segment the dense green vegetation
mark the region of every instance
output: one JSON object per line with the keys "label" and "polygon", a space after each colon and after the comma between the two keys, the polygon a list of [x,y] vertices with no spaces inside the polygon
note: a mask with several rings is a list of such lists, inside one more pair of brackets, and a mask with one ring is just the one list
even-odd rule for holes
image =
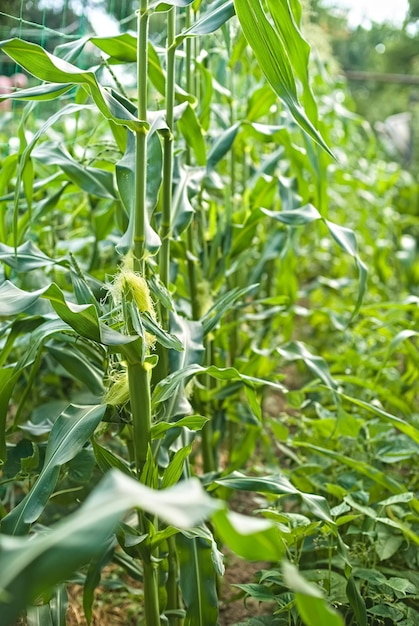
{"label": "dense green vegetation", "polygon": [[[0,118],[1,169],[0,174],[0,460],[0,612],[2,624],[13,624],[22,613],[30,624],[66,624],[67,580],[83,582],[85,618],[91,621],[94,593],[105,565],[112,561],[142,583],[143,594],[138,602],[139,624],[180,626],[216,626],[224,546],[246,560],[270,563],[240,590],[266,604],[266,615],[246,623],[283,626],[416,625],[419,612],[418,537],[419,357],[418,183],[397,163],[389,161],[367,122],[354,113],[344,84],[330,75],[300,33],[301,7],[298,0],[141,1],[137,34],[72,39],[49,54],[39,45],[14,38],[0,43],[2,51],[34,79],[28,88],[10,95],[15,107]],[[236,494],[258,493],[258,509],[243,516],[233,511]]]}

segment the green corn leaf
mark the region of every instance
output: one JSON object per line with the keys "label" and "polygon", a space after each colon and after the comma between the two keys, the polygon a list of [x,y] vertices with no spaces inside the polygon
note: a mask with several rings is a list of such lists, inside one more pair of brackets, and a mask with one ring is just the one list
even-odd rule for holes
{"label": "green corn leaf", "polygon": [[358,294],[354,309],[347,324],[349,324],[359,312],[362,304],[366,289],[368,272],[366,267],[359,255],[356,236],[353,230],[333,223],[325,219],[323,219],[318,210],[311,204],[291,210],[287,210],[276,212],[265,209],[261,209],[265,214],[274,219],[290,226],[301,226],[321,219],[325,224],[333,238],[340,248],[348,254],[354,259],[358,272]]}
{"label": "green corn leaf", "polygon": [[179,238],[182,233],[187,229],[190,224],[195,211],[191,203],[190,197],[196,193],[196,187],[199,187],[205,175],[205,169],[202,167],[191,167],[179,166],[179,174],[174,191],[172,207],[172,230],[174,238]]}
{"label": "green corn leaf", "polygon": [[225,156],[232,146],[240,128],[240,124],[236,123],[223,133],[220,136],[214,143],[208,153],[207,160],[207,172],[211,173],[219,161]]}
{"label": "green corn leaf", "polygon": [[325,219],[324,221],[332,236],[341,248],[347,252],[354,259],[358,269],[359,281],[358,295],[354,310],[349,321],[349,322],[359,313],[366,290],[368,270],[358,254],[358,247],[355,233],[349,229],[332,223]]}
{"label": "green corn leaf", "polygon": [[388,476],[383,472],[379,470],[367,463],[358,459],[353,459],[340,453],[305,442],[294,439],[292,446],[306,448],[322,455],[333,459],[338,462],[348,466],[369,478],[387,489],[393,493],[402,493],[407,491],[406,487],[392,478]]}
{"label": "green corn leaf", "polygon": [[55,260],[44,254],[30,239],[16,248],[0,243],[0,260],[13,269],[18,272],[27,272],[36,269],[50,267],[55,264],[63,264],[68,265],[68,262],[63,259],[59,260]]}
{"label": "green corn leaf", "polygon": [[186,608],[185,626],[212,626],[217,623],[218,609],[218,604],[216,584],[216,577],[212,557],[212,545],[203,537],[188,538],[179,533],[176,537],[176,542],[180,571],[180,585]]}
{"label": "green corn leaf", "polygon": [[42,318],[36,317],[26,321],[30,324],[36,324],[32,328],[30,345],[14,367],[4,367],[0,368],[0,459],[5,462],[7,449],[6,446],[6,423],[9,407],[9,402],[16,384],[23,373],[29,371],[44,343],[47,339],[55,334],[70,329],[62,320],[49,320],[42,323]]}
{"label": "green corn leaf", "polygon": [[214,329],[225,314],[231,311],[234,304],[242,300],[247,295],[255,291],[258,286],[256,283],[242,289],[235,288],[222,296],[207,312],[203,317],[201,321],[202,323],[205,335],[209,333]]}
{"label": "green corn leaf", "polygon": [[[104,52],[109,55],[108,63],[112,64],[129,63],[136,63],[137,59],[137,38],[129,33],[125,33],[117,36],[101,38],[93,36],[90,40],[94,45]],[[165,94],[166,75],[162,67],[157,52],[150,41],[148,47],[149,73],[149,79],[153,85],[161,95]],[[195,98],[191,95],[187,93],[177,85],[175,85],[175,98],[177,102],[194,102]]]}
{"label": "green corn leaf", "polygon": [[176,484],[180,480],[183,473],[185,467],[185,463],[190,454],[192,450],[192,443],[180,449],[175,453],[168,466],[164,471],[161,484],[161,488],[164,489]]}
{"label": "green corn leaf", "polygon": [[192,150],[195,156],[196,161],[198,166],[205,166],[206,162],[206,147],[203,132],[194,109],[189,103],[184,110],[182,115],[177,122],[177,127],[183,135],[187,144]]}
{"label": "green corn leaf", "polygon": [[54,49],[54,54],[58,57],[70,63],[74,63],[77,58],[79,57],[85,46],[89,42],[89,37],[82,37],[57,45]]}
{"label": "green corn leaf", "polygon": [[264,214],[280,222],[289,226],[300,226],[305,225],[317,220],[321,219],[321,216],[317,209],[311,204],[291,210],[285,210],[278,212],[272,211],[262,208]]}
{"label": "green corn leaf", "polygon": [[192,26],[176,38],[176,45],[179,45],[186,37],[207,35],[216,31],[235,15],[235,10],[233,0],[220,0],[211,3],[208,8]]}
{"label": "green corn leaf", "polygon": [[329,606],[326,601],[320,588],[316,585],[305,580],[298,571],[296,567],[287,561],[283,561],[282,566],[284,581],[287,586],[294,592],[297,608],[305,626],[318,626],[322,624],[329,626],[344,626],[343,620],[338,613]]}
{"label": "green corn leaf", "polygon": [[[126,254],[131,247],[133,237],[135,217],[135,195],[132,191],[135,187],[135,169],[136,165],[135,148],[135,135],[129,132],[125,154],[116,165],[116,175],[117,185],[121,200],[129,218],[128,228],[119,242],[117,248],[119,253]],[[160,141],[156,132],[150,132],[147,143],[147,178],[146,201],[147,206],[146,235],[146,246],[149,253],[153,255],[159,250],[161,243],[159,236],[152,227],[150,222],[152,213],[157,205],[162,179],[162,153]]]}
{"label": "green corn leaf", "polygon": [[51,83],[45,84],[35,87],[15,91],[8,94],[4,94],[0,95],[0,102],[9,99],[36,101],[50,101],[63,95],[75,86],[71,83],[68,84]]}
{"label": "green corn leaf", "polygon": [[166,432],[172,428],[178,428],[183,427],[187,428],[192,431],[197,431],[202,429],[208,420],[208,418],[198,415],[194,415],[190,416],[187,416],[173,422],[160,422],[151,426],[151,438],[155,439],[163,437]]}
{"label": "green corn leaf", "polygon": [[235,553],[242,558],[251,561],[256,561],[265,560],[271,562],[279,561],[282,557],[284,552],[284,547],[281,542],[280,536],[274,524],[269,520],[242,515],[232,511],[221,510],[215,513],[212,519],[218,535],[220,536],[223,542]]}
{"label": "green corn leaf", "polygon": [[232,474],[215,480],[214,483],[233,489],[280,495],[297,495],[312,512],[316,517],[334,525],[328,504],[325,498],[319,495],[306,493],[299,490],[284,476],[248,477],[238,472],[233,472]]}
{"label": "green corn leaf", "polygon": [[225,381],[239,381],[250,386],[257,385],[268,385],[281,391],[285,391],[282,385],[263,379],[239,373],[235,368],[219,368],[215,366],[204,367],[197,364],[192,364],[182,368],[181,370],[174,372],[158,383],[155,388],[152,399],[153,405],[155,406],[171,397],[181,384],[185,384],[194,376],[201,374],[206,374],[218,380]]}
{"label": "green corn leaf", "polygon": [[88,358],[84,352],[76,350],[74,344],[70,343],[67,345],[60,345],[59,347],[51,345],[47,346],[47,350],[61,366],[77,380],[81,381],[92,393],[99,397],[103,395],[104,390],[103,385],[103,372],[92,360]]}
{"label": "green corn leaf", "polygon": [[310,49],[310,46],[303,36],[299,28],[299,20],[298,15],[301,14],[301,6],[299,0],[268,0],[269,9],[274,21],[277,31],[285,46],[293,69],[303,88],[303,94],[302,98],[308,116],[314,125],[316,125],[318,116],[316,103],[310,86],[308,73]]}
{"label": "green corn leaf", "polygon": [[[101,580],[101,570],[111,561],[115,546],[115,541],[112,536],[105,545],[100,553],[92,559],[89,565],[83,587],[83,608],[86,620],[89,626],[91,624],[93,613],[92,609],[94,600],[94,593]],[[67,623],[64,621],[63,626]]]}
{"label": "green corn leaf", "polygon": [[353,576],[350,574],[346,587],[346,594],[349,602],[353,610],[358,626],[367,626],[368,620],[365,602],[357,586]]}
{"label": "green corn leaf", "polygon": [[391,424],[391,425],[411,438],[415,442],[419,444],[419,429],[418,429],[401,418],[393,415],[374,405],[357,398],[344,394],[340,394],[342,398],[374,414],[384,421]]}
{"label": "green corn leaf", "polygon": [[92,445],[97,464],[102,472],[105,473],[111,469],[116,469],[125,474],[133,478],[135,477],[131,471],[127,462],[106,448],[100,445],[94,437],[92,439]]}
{"label": "green corn leaf", "polygon": [[77,161],[61,146],[45,144],[32,151],[32,157],[47,165],[59,166],[69,179],[78,187],[82,190],[92,195],[104,198],[115,199],[116,195],[113,184],[113,177],[112,172],[82,165]]}
{"label": "green corn leaf", "polygon": [[284,358],[289,361],[298,360],[303,360],[312,373],[317,377],[331,390],[335,392],[337,385],[336,381],[332,377],[326,362],[323,358],[312,354],[302,342],[291,342],[277,349],[278,353]]}
{"label": "green corn leaf", "polygon": [[[245,36],[264,74],[271,86],[290,111],[298,125],[317,143],[329,154],[333,155],[321,135],[307,115],[299,101],[294,76],[294,72],[287,49],[280,35],[277,30],[268,18],[262,6],[261,0],[234,0],[236,12]],[[295,46],[299,46],[299,33],[295,28],[289,32],[295,40]],[[289,44],[287,40],[287,48]]]}
{"label": "green corn leaf", "polygon": [[128,33],[125,33],[120,35],[111,37],[92,37],[90,40],[94,45],[109,56],[108,62],[113,63],[119,62],[122,63],[135,63],[137,60],[137,41],[136,37]]}
{"label": "green corn leaf", "polygon": [[66,617],[69,603],[68,601],[67,586],[64,584],[59,584],[54,590],[53,595],[49,603],[50,608],[54,626],[66,626],[67,621]]}
{"label": "green corn leaf", "polygon": [[123,125],[135,131],[148,127],[147,122],[137,119],[108,92],[99,85],[93,72],[82,70],[64,60],[49,53],[39,46],[19,39],[11,39],[0,43],[0,49],[32,75],[43,81],[64,84],[80,85],[90,94],[99,110],[105,118],[118,125]]}
{"label": "green corn leaf", "polygon": [[59,287],[53,283],[34,292],[26,292],[16,287],[9,281],[5,281],[0,287],[0,299],[2,303],[2,314],[7,317],[16,315],[36,305],[41,298],[49,300],[57,315],[80,335],[94,341],[111,346],[118,346],[128,357],[131,353],[135,359],[137,354],[136,337],[123,335],[99,322],[97,310],[93,304],[79,305],[66,301],[63,293]]}
{"label": "green corn leaf", "polygon": [[149,4],[149,8],[159,11],[166,11],[173,7],[177,7],[182,8],[187,6],[191,4],[195,0],[151,0],[153,1]]}
{"label": "green corn leaf", "polygon": [[51,431],[46,451],[44,465],[36,482],[29,493],[25,497],[1,522],[1,531],[6,534],[17,535],[25,534],[29,530],[30,526],[40,516],[56,486],[61,466],[69,461],[79,453],[103,417],[106,407],[105,405],[84,406],[69,405],[57,419]]}
{"label": "green corn leaf", "polygon": [[27,612],[27,625],[30,626],[55,626],[55,625],[51,611],[51,608],[49,604],[45,604],[43,605],[37,605],[28,607]]}
{"label": "green corn leaf", "polygon": [[40,595],[60,581],[67,579],[78,569],[103,551],[103,547],[110,539],[122,515],[131,508],[138,507],[161,518],[167,524],[186,529],[199,524],[219,508],[219,504],[206,495],[197,479],[184,481],[166,491],[154,491],[115,470],[111,470],[95,488],[86,501],[77,512],[50,528],[49,532],[27,538],[0,534],[0,611],[5,624],[13,623],[19,612]]}

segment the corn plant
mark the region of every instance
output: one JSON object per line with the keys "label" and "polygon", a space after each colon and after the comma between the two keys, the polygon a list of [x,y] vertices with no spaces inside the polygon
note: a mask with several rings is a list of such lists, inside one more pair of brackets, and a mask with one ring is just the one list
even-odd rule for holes
{"label": "corn plant", "polygon": [[[0,48],[39,83],[8,96],[20,102],[31,101],[23,109],[18,154],[5,155],[0,176],[2,285],[0,453],[7,493],[2,510],[0,579],[5,623],[11,623],[26,606],[28,619],[65,623],[65,590],[61,583],[88,564],[84,570],[84,608],[88,622],[101,570],[111,558],[143,582],[143,619],[147,625],[217,624],[219,579],[224,571],[218,544],[226,544],[244,558],[278,562],[285,556],[298,565],[298,538],[281,527],[294,521],[269,506],[254,520],[230,512],[206,491],[224,498],[233,491],[257,491],[268,499],[291,497],[302,503],[311,527],[303,531],[308,538],[316,533],[329,537],[331,550],[338,546],[350,605],[358,617],[365,613],[336,520],[345,510],[332,510],[320,488],[298,475],[291,481],[273,471],[272,476],[248,477],[243,471],[268,431],[262,419],[263,394],[287,392],[279,368],[280,362],[303,362],[316,379],[293,400],[298,409],[311,394],[322,394],[323,411],[335,409],[342,425],[342,390],[325,362],[292,337],[299,304],[297,264],[313,225],[350,259],[352,309],[337,307],[332,319],[341,332],[360,312],[366,287],[366,269],[359,255],[354,231],[335,223],[329,214],[325,169],[334,165],[308,78],[309,47],[300,31],[301,7],[298,1],[213,0],[212,2],[140,0],[137,32],[101,39],[95,35],[57,47],[54,54],[18,38],[0,42]],[[316,587],[304,582],[288,561],[271,580],[295,592],[293,616],[305,620],[314,606],[321,623],[342,624]],[[79,69],[80,52],[93,45],[97,56],[89,69]],[[415,429],[382,410],[381,417],[415,438]],[[345,400],[369,410],[381,411],[367,399],[357,399],[352,391]],[[43,103],[56,100],[56,112],[42,120]],[[317,454],[333,456],[323,441],[310,442]],[[394,482],[374,473],[377,483],[394,490]],[[296,450],[311,449],[303,437],[294,437]],[[122,73],[133,74],[136,89],[131,90]],[[72,514],[55,524],[62,506]],[[282,428],[273,420],[268,424],[279,436]]]}

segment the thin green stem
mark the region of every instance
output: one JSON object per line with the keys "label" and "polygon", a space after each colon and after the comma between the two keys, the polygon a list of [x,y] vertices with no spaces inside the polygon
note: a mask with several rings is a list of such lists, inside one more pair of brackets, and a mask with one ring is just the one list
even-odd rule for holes
{"label": "thin green stem", "polygon": [[[210,419],[204,426],[201,432],[202,442],[202,447],[203,467],[205,474],[216,470],[214,454],[212,421]],[[214,362],[213,343],[211,339],[207,338],[205,342],[206,365],[212,365]],[[212,388],[213,390],[216,382],[208,375],[206,375],[206,383],[205,388],[208,394]]]}
{"label": "thin green stem", "polygon": [[[166,587],[167,593],[167,608],[170,610],[174,610],[178,609],[180,605],[178,576],[179,578],[179,568],[176,543],[175,537],[173,536],[168,539],[168,575]],[[178,626],[180,620],[174,615],[169,615],[169,622],[170,626]]]}
{"label": "thin green stem", "polygon": [[139,362],[137,363],[129,363],[127,368],[131,410],[133,423],[133,441],[137,474],[139,478],[147,458],[147,454],[150,441],[151,423],[151,406],[150,383],[150,376],[146,365]]}
{"label": "thin green stem", "polygon": [[158,573],[156,565],[150,560],[144,558],[143,563],[143,580],[144,598],[145,624],[148,626],[161,626],[158,590]]}
{"label": "thin green stem", "polygon": [[[187,231],[187,248],[190,254],[187,257],[187,265],[190,297],[192,318],[197,321],[200,316],[200,308],[198,296],[198,276],[195,255],[194,231],[196,227],[196,221],[193,219]],[[186,38],[185,43],[185,84],[187,93],[192,93],[194,89],[192,71],[192,42],[191,38]],[[192,21],[192,10],[190,4],[186,10],[186,25],[187,30],[191,25]],[[191,149],[188,143],[186,145],[186,164],[191,165]]]}
{"label": "thin green stem", "polygon": [[[175,41],[176,19],[175,6],[168,11],[167,22],[167,43],[166,66],[166,121],[168,128],[164,137],[163,152],[162,212],[160,235],[162,243],[159,255],[159,272],[163,284],[168,288],[170,281],[170,242],[172,222],[172,204],[173,196],[172,192],[173,180],[173,135],[175,91],[175,62],[176,48]],[[157,350],[159,361],[153,373],[153,384],[157,382],[169,374],[168,355],[167,349],[160,345]],[[164,329],[169,330],[169,311],[162,305],[159,312],[161,325]]]}
{"label": "thin green stem", "polygon": [[[173,124],[175,92],[175,56],[176,52],[175,39],[175,30],[176,18],[175,7],[172,7],[168,13],[167,55],[166,80],[166,122],[168,127],[168,131],[165,136],[164,141],[163,180],[162,199],[163,203],[162,210],[162,218],[161,231],[162,247],[160,253],[160,276],[163,283],[167,288],[170,280],[169,274],[170,268],[170,245],[172,202],[173,160]],[[165,320],[161,320],[162,324],[167,327],[168,326],[164,324]]]}
{"label": "thin green stem", "polygon": [[[134,269],[144,275],[145,240],[146,211],[147,155],[147,132],[145,128],[136,132],[136,165],[134,239],[133,243],[134,261]],[[149,21],[148,0],[141,0],[138,23],[137,66],[137,87],[138,119],[146,121],[147,117],[147,81],[148,59],[148,37]]]}

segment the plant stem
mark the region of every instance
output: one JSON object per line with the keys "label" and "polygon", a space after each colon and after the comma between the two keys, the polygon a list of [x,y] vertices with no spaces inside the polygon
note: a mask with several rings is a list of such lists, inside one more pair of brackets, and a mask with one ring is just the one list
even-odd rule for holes
{"label": "plant stem", "polygon": [[151,421],[151,409],[150,380],[149,373],[144,364],[138,363],[129,363],[127,368],[131,410],[133,422],[133,441],[137,474],[139,478],[147,458],[147,454],[150,441]]}
{"label": "plant stem", "polygon": [[[168,577],[166,585],[167,595],[167,609],[178,609],[180,605],[178,580],[179,572],[179,567],[177,554],[176,541],[174,535],[168,539]],[[169,618],[169,624],[172,626],[177,626],[179,623],[179,619],[175,616],[171,615]]]}
{"label": "plant stem", "polygon": [[[166,121],[168,128],[164,137],[163,148],[163,172],[162,195],[162,221],[160,231],[160,236],[162,243],[159,255],[159,270],[162,283],[168,288],[170,281],[170,245],[172,210],[173,162],[173,138],[175,87],[175,58],[176,52],[175,37],[176,17],[175,6],[168,11],[167,18],[166,78]],[[169,374],[168,350],[159,343],[157,347],[158,362],[153,372],[153,386]],[[159,306],[160,323],[165,330],[169,330],[169,311],[163,306]]]}
{"label": "plant stem", "polygon": [[[136,132],[136,168],[134,238],[133,244],[134,262],[134,269],[144,275],[145,241],[146,207],[147,157],[147,130],[143,128]],[[137,64],[137,86],[138,118],[144,122],[147,118],[147,81],[148,59],[148,35],[149,21],[148,0],[141,0],[138,23]]]}
{"label": "plant stem", "polygon": [[[197,270],[194,251],[195,247],[194,242],[194,232],[196,225],[195,219],[193,218],[187,231],[187,248],[190,254],[187,257],[187,265],[189,285],[192,319],[197,321],[200,316],[200,308],[198,298],[198,283]],[[191,38],[186,38],[185,43],[185,71],[186,91],[193,94],[192,69],[192,42]],[[186,9],[186,29],[190,28],[192,21],[192,10],[189,4]],[[191,149],[188,142],[186,145],[186,164],[191,165]]]}
{"label": "plant stem", "polygon": [[150,559],[143,559],[143,578],[144,598],[145,624],[148,626],[161,626],[158,590],[158,585],[157,568]]}
{"label": "plant stem", "polygon": [[[164,285],[168,287],[170,280],[170,244],[172,201],[173,161],[173,122],[175,90],[175,55],[176,51],[175,40],[175,27],[176,19],[175,6],[168,11],[168,18],[166,76],[166,122],[168,127],[168,131],[164,138],[163,182],[162,197],[162,216],[161,233],[162,246],[160,252],[160,276]],[[163,327],[167,328],[167,311],[162,311],[164,319],[160,319]]]}

